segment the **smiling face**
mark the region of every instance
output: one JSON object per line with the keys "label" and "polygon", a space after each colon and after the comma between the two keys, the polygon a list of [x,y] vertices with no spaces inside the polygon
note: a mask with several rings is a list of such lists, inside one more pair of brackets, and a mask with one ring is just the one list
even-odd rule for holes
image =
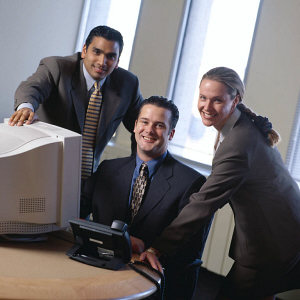
{"label": "smiling face", "polygon": [[135,123],[134,133],[137,144],[137,153],[140,158],[144,161],[148,161],[156,158],[162,155],[167,149],[168,145],[168,141],[172,140],[175,130],[175,129],[170,130],[171,111],[165,108],[150,104],[145,104],[142,108],[138,117]]}
{"label": "smiling face", "polygon": [[104,79],[107,76],[112,73],[113,70],[118,67],[119,57],[119,45],[117,41],[111,41],[106,39],[102,37],[94,37],[87,49],[84,44],[81,56],[83,59],[85,68],[92,77],[97,81]]}
{"label": "smiling face", "polygon": [[240,99],[236,96],[233,100],[229,93],[226,85],[220,82],[213,80],[207,79],[203,79],[200,85],[198,107],[202,121],[205,126],[213,126],[219,131],[220,131],[234,110]]}

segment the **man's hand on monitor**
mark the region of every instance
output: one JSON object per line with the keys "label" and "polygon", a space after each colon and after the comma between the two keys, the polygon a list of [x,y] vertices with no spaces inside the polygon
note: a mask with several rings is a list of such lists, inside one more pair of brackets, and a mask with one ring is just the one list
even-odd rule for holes
{"label": "man's hand on monitor", "polygon": [[131,236],[130,237],[132,248],[132,253],[135,253],[140,254],[144,251],[145,247],[144,243],[141,239]]}
{"label": "man's hand on monitor", "polygon": [[22,126],[24,123],[28,125],[32,123],[36,118],[35,117],[35,113],[29,108],[21,108],[21,109],[14,112],[10,118],[8,122],[8,124],[12,126],[16,125],[18,126]]}
{"label": "man's hand on monitor", "polygon": [[163,269],[161,264],[158,259],[159,253],[156,249],[152,248],[148,248],[147,250],[142,253],[141,253],[140,257],[140,261],[145,261],[149,263],[152,267],[153,268],[163,273]]}

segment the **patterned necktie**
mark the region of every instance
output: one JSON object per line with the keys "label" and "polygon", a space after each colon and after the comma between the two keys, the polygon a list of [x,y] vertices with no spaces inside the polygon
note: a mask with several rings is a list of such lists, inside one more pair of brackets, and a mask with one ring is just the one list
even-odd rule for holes
{"label": "patterned necktie", "polygon": [[96,81],[94,84],[95,91],[91,94],[86,114],[85,122],[82,135],[82,156],[81,179],[85,179],[91,175],[93,167],[94,149],[95,142],[100,113],[102,102],[102,95],[100,91],[100,86]]}
{"label": "patterned necktie", "polygon": [[145,191],[147,185],[148,179],[148,167],[146,163],[144,161],[141,166],[139,175],[136,180],[133,186],[132,198],[131,205],[131,212],[132,220],[136,215],[141,205]]}

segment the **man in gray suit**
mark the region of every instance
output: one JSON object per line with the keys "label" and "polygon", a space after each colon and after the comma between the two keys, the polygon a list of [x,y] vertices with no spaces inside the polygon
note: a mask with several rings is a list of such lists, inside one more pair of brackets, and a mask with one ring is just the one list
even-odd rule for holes
{"label": "man in gray suit", "polygon": [[93,170],[95,171],[99,163],[101,154],[122,120],[126,128],[132,133],[138,108],[143,99],[139,90],[139,82],[136,76],[118,66],[119,60],[123,47],[123,39],[121,33],[107,26],[98,26],[91,30],[82,51],[66,57],[49,57],[42,59],[35,73],[20,84],[15,93],[15,111],[9,121],[9,125],[20,125],[32,123],[37,113],[38,119],[82,134],[89,100],[95,81],[99,82],[102,95],[102,103],[96,138],[94,146],[94,157]]}

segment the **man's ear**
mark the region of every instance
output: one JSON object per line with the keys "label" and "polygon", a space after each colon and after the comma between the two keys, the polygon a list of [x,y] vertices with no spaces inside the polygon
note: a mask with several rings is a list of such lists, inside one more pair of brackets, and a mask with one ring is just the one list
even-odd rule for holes
{"label": "man's ear", "polygon": [[136,119],[133,132],[135,133],[136,131],[137,121]]}
{"label": "man's ear", "polygon": [[85,58],[87,49],[85,44],[84,44],[81,54],[81,58],[85,59],[83,58]]}
{"label": "man's ear", "polygon": [[169,140],[170,142],[173,138],[175,133],[175,129],[172,129],[169,135],[168,141]]}
{"label": "man's ear", "polygon": [[114,69],[117,69],[119,66],[118,67],[119,63],[119,57],[116,65]]}

